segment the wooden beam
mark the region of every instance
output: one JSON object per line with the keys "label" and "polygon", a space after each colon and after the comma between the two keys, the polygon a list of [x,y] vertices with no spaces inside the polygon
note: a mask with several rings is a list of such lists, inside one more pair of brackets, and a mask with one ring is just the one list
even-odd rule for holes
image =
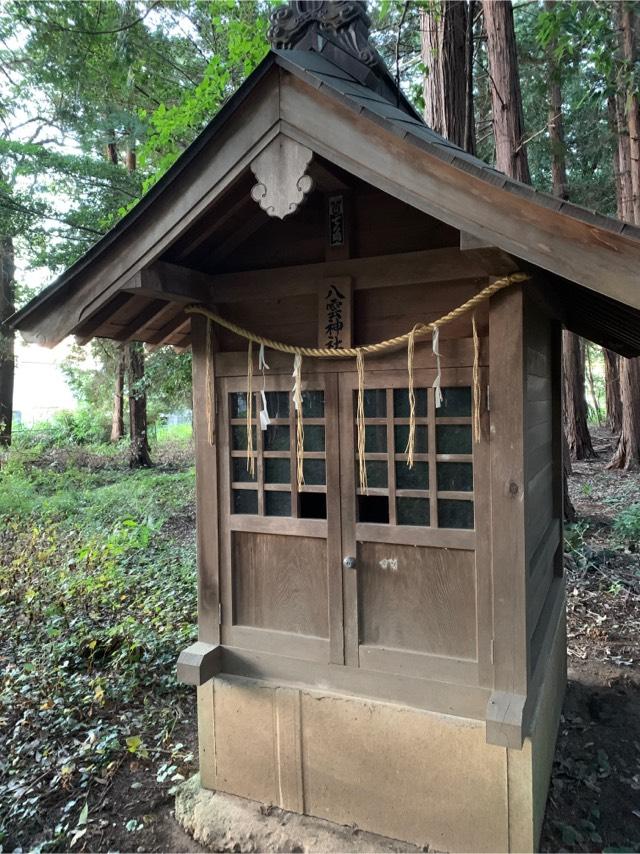
{"label": "wooden beam", "polygon": [[221,671],[221,649],[219,645],[197,641],[181,652],[177,663],[177,681],[183,684],[200,686],[216,675]]}
{"label": "wooden beam", "polygon": [[240,226],[225,240],[216,247],[207,258],[207,261],[214,266],[223,260],[245,241],[247,240],[263,226],[269,222],[269,217],[261,209],[257,208],[255,213],[249,216],[244,223]]}
{"label": "wooden beam", "polygon": [[107,321],[118,311],[131,300],[131,295],[127,293],[119,293],[111,300],[87,320],[82,323],[75,336],[75,340],[78,345],[83,346],[88,343],[103,324]]}
{"label": "wooden beam", "polygon": [[188,326],[191,322],[191,318],[186,316],[181,312],[169,321],[159,330],[148,338],[147,342],[150,352],[152,352],[165,344],[170,337]]}
{"label": "wooden beam", "polygon": [[[244,208],[254,204],[250,198],[249,190],[248,189],[234,201],[227,203],[227,206],[212,217],[211,221],[205,228],[201,223],[199,232],[188,242],[182,247],[179,253],[178,260],[183,261],[205,242],[231,219]],[[225,200],[223,198],[220,203],[216,203],[216,210],[223,205]],[[194,223],[197,229],[198,223]],[[206,214],[202,217],[205,218]]]}
{"label": "wooden beam", "polygon": [[355,291],[404,284],[442,282],[505,275],[518,270],[517,262],[500,250],[473,250],[461,252],[458,248],[445,248],[363,258],[354,258],[270,269],[211,275],[174,264],[158,262],[140,273],[127,285],[131,293],[142,293],[186,304],[193,302],[235,302],[265,296],[276,298],[315,293],[319,282],[326,278],[349,277],[353,279]]}
{"label": "wooden beam", "polygon": [[122,331],[113,336],[114,340],[122,342],[127,342],[135,339],[146,327],[159,318],[164,316],[173,306],[164,300],[156,299],[150,302]]}

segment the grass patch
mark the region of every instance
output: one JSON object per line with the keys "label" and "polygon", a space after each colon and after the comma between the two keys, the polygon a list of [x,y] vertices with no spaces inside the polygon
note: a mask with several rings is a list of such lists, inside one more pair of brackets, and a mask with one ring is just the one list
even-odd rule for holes
{"label": "grass patch", "polygon": [[168,789],[189,771],[193,757],[173,736],[181,715],[180,704],[192,695],[174,681],[176,654],[196,636],[196,586],[194,530],[194,469],[183,463],[133,472],[110,452],[102,456],[96,448],[88,458],[69,453],[44,458],[36,449],[10,453],[0,472],[0,743],[0,848],[27,847],[48,850],[78,849],[119,766],[133,759],[161,770]]}

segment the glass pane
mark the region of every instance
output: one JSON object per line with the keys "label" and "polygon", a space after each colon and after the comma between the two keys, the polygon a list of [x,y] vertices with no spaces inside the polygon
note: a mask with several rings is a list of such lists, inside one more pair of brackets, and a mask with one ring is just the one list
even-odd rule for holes
{"label": "glass pane", "polygon": [[428,463],[424,462],[415,462],[413,468],[409,468],[405,461],[399,461],[395,463],[396,469],[396,489],[420,489],[429,490],[429,484]]}
{"label": "glass pane", "polygon": [[302,393],[303,405],[303,417],[322,418],[324,417],[324,392],[321,390],[314,390],[312,391],[305,391]]}
{"label": "glass pane", "polygon": [[290,483],[290,462],[289,458],[266,458],[264,461],[264,475],[265,483]]}
{"label": "glass pane", "polygon": [[471,416],[471,387],[449,387],[447,388],[442,388],[443,400],[441,406],[435,410],[437,417],[466,417]]}
{"label": "glass pane", "polygon": [[[386,417],[386,389],[369,389],[364,391],[364,414],[366,418],[381,417]],[[354,412],[357,412],[357,392],[354,404]]]}
{"label": "glass pane", "polygon": [[358,521],[364,523],[385,524],[389,524],[389,500],[388,496],[371,496],[361,495],[357,497],[358,511]]}
{"label": "glass pane", "polygon": [[471,425],[438,425],[436,428],[436,446],[437,453],[450,454],[468,454],[472,453],[472,446]]}
{"label": "glass pane", "polygon": [[[410,417],[409,393],[409,389],[394,389],[394,417]],[[415,412],[416,416],[423,417],[427,417],[427,394],[426,389],[420,388],[414,388],[415,402]]]}
{"label": "glass pane", "polygon": [[[247,432],[246,425],[233,425],[231,429],[232,437],[232,450],[246,450],[247,446]],[[253,447],[256,448],[256,429],[254,425],[252,428],[253,438]]]}
{"label": "glass pane", "polygon": [[263,434],[264,450],[271,451],[288,451],[290,447],[290,429],[288,425],[269,425]]}
{"label": "glass pane", "polygon": [[471,463],[451,462],[437,463],[437,482],[438,490],[447,491],[473,491],[473,467]]}
{"label": "glass pane", "polygon": [[324,485],[326,480],[325,465],[325,461],[312,459],[313,460],[304,460],[303,465],[304,482],[308,485]]}
{"label": "glass pane", "polygon": [[233,490],[233,513],[240,514],[257,514],[258,510],[258,502],[257,491],[251,490]]}
{"label": "glass pane", "polygon": [[474,510],[472,501],[462,501],[446,499],[440,499],[438,502],[438,527],[446,528],[472,529],[474,526]]}
{"label": "glass pane", "polygon": [[[386,488],[388,485],[388,470],[386,461],[378,461],[366,460],[367,482],[369,487],[374,488]],[[356,479],[359,488],[359,464],[356,458]]]}
{"label": "glass pane", "polygon": [[[235,392],[230,394],[230,402],[231,418],[246,418],[247,412],[247,396],[246,392]],[[254,418],[255,416],[255,396],[254,398]]]}
{"label": "glass pane", "polygon": [[300,518],[323,519],[327,519],[326,500],[326,493],[300,493],[299,498]]}
{"label": "glass pane", "polygon": [[289,492],[265,491],[265,515],[270,516],[291,516],[291,496]]}
{"label": "glass pane", "polygon": [[325,427],[321,425],[304,425],[304,440],[303,444],[304,450],[318,452],[324,451],[325,447]]}
{"label": "glass pane", "polygon": [[380,452],[386,452],[387,448],[386,433],[387,428],[383,425],[365,425],[365,452],[371,453]]}
{"label": "glass pane", "polygon": [[430,526],[430,522],[429,499],[417,498],[397,497],[396,502],[397,524],[402,525]]}
{"label": "glass pane", "polygon": [[255,481],[257,477],[251,475],[251,474],[247,467],[247,458],[232,458],[232,480],[235,482],[246,482]]}
{"label": "glass pane", "polygon": [[274,392],[266,392],[267,408],[270,418],[289,418],[290,393],[286,391],[276,391]]}
{"label": "glass pane", "polygon": [[[395,453],[405,453],[407,446],[409,435],[409,425],[397,425],[394,427],[395,441]],[[414,448],[415,453],[426,453],[428,450],[428,440],[427,427],[423,425],[416,425],[415,431]]]}

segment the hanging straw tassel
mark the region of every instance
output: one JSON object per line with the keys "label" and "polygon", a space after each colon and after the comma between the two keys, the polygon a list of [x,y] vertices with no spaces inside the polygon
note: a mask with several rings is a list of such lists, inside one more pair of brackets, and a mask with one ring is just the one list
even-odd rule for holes
{"label": "hanging straw tassel", "polygon": [[260,344],[258,360],[258,366],[262,373],[262,384],[261,397],[262,407],[259,414],[261,430],[266,431],[271,422],[268,412],[266,393],[266,380],[265,369],[269,371],[269,367],[266,362],[264,353],[265,349],[264,344]]}
{"label": "hanging straw tassel", "polygon": [[480,442],[481,434],[480,401],[481,395],[479,369],[479,339],[476,325],[475,312],[472,316],[472,327],[474,351],[473,372],[473,435],[475,443]]}
{"label": "hanging straw tassel", "polygon": [[435,407],[440,409],[443,399],[441,388],[441,365],[439,345],[439,326],[434,324],[432,336],[432,350],[436,360],[436,377],[433,383],[433,387],[435,392]]}
{"label": "hanging straw tassel", "polygon": [[212,374],[213,364],[213,321],[208,317],[206,331],[206,369],[205,373],[206,391],[206,405],[207,425],[208,441],[210,446],[215,446],[215,430],[214,413],[213,390]]}
{"label": "hanging straw tassel", "polygon": [[365,380],[364,355],[362,350],[358,349],[356,355],[356,363],[358,378],[357,415],[357,440],[360,488],[365,494],[368,494],[367,474],[365,456],[364,386]]}
{"label": "hanging straw tassel", "polygon": [[250,340],[248,346],[247,369],[247,470],[253,479],[255,476],[255,461],[253,443],[253,427],[252,423],[253,417],[253,391],[252,386],[253,382],[253,370],[252,343]]}
{"label": "hanging straw tassel", "polygon": [[412,469],[414,465],[415,429],[415,413],[416,405],[415,400],[414,377],[414,365],[415,335],[420,325],[418,323],[409,334],[407,349],[409,413],[410,418],[409,422],[408,441],[405,450],[407,457],[407,466]]}
{"label": "hanging straw tassel", "polygon": [[293,395],[293,401],[296,414],[296,458],[297,480],[298,490],[304,485],[303,459],[304,439],[303,414],[303,407],[301,383],[302,383],[302,355],[298,353],[294,357],[294,365],[293,376],[294,380]]}

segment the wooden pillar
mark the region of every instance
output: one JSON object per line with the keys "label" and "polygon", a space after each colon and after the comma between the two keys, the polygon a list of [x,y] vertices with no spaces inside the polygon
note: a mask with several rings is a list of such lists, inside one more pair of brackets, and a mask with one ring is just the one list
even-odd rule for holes
{"label": "wooden pillar", "polygon": [[[193,385],[193,400],[196,476],[196,524],[198,579],[198,639],[209,644],[218,644],[220,640],[219,607],[219,557],[217,483],[217,438],[215,414],[215,367],[212,353],[207,353],[207,320],[201,316],[194,315],[192,319]],[[213,445],[210,437],[207,401],[211,401],[214,411],[211,415],[213,422]],[[211,350],[215,350],[215,329],[209,342]],[[207,381],[212,384],[211,393],[207,394]],[[207,360],[211,361],[207,371]]]}
{"label": "wooden pillar", "polygon": [[493,587],[493,643],[494,691],[487,706],[487,741],[509,747],[522,747],[522,719],[527,690],[526,582],[525,505],[525,472],[524,439],[525,434],[523,288],[518,284],[500,292],[490,300],[490,420],[492,573]]}

